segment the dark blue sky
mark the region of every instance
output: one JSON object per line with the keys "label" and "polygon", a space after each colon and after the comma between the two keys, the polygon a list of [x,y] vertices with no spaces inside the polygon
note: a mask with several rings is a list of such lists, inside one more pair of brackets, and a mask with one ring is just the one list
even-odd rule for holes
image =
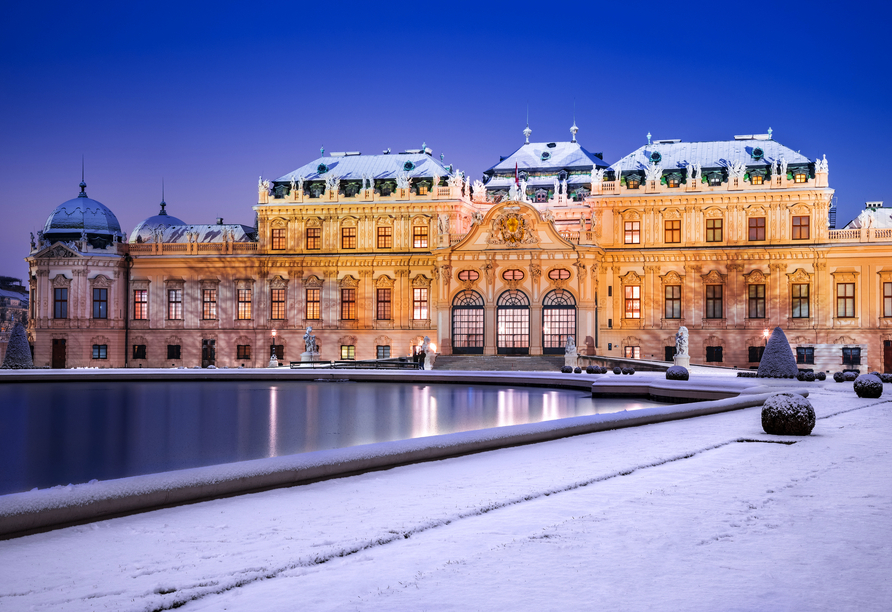
{"label": "dark blue sky", "polygon": [[165,177],[168,211],[187,222],[252,222],[258,175],[274,179],[315,158],[323,144],[327,151],[357,150],[367,153],[420,147],[422,141],[473,177],[522,144],[527,102],[534,141],[568,140],[575,99],[580,143],[612,161],[645,143],[648,130],[659,139],[712,140],[773,129],[776,140],[812,158],[827,154],[831,186],[837,190],[840,225],[855,216],[866,200],[892,200],[887,169],[892,130],[887,32],[892,11],[886,3],[727,3],[723,2],[597,3],[268,3],[218,2],[214,4],[5,3],[0,14],[0,209],[5,214],[0,243],[0,274],[27,275],[28,231],[38,231],[54,207],[77,194],[82,153],[86,157],[88,194],[113,209],[126,232],[159,208],[161,179]]}

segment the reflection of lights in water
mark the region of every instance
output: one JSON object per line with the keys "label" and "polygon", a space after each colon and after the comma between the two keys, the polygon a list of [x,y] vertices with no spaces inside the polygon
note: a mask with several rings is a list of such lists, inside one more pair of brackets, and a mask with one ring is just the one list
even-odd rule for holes
{"label": "reflection of lights in water", "polygon": [[559,418],[559,396],[557,392],[553,391],[552,392],[548,392],[543,395],[543,408],[542,421],[553,420]]}
{"label": "reflection of lights in water", "polygon": [[513,425],[513,390],[500,390],[498,393],[497,406],[498,404],[498,415],[497,426]]}
{"label": "reflection of lights in water", "polygon": [[276,386],[272,386],[270,390],[270,405],[269,428],[269,456],[273,457],[278,455],[277,416],[278,418],[278,399],[277,395],[278,389]]}
{"label": "reflection of lights in water", "polygon": [[437,407],[436,398],[431,396],[429,386],[422,387],[413,387],[412,428],[412,437],[424,437],[436,434],[436,427]]}

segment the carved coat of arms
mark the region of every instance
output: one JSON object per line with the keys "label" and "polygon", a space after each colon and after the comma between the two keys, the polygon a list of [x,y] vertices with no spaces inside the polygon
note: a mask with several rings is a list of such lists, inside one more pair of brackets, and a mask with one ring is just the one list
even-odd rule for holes
{"label": "carved coat of arms", "polygon": [[489,244],[494,244],[515,247],[526,244],[533,244],[539,241],[533,234],[530,229],[530,224],[526,217],[518,212],[507,212],[494,219]]}

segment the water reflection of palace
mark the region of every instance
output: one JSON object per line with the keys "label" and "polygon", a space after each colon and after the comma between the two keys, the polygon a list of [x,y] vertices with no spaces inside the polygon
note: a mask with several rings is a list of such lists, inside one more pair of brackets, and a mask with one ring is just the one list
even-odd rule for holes
{"label": "water reflection of palace", "polygon": [[279,178],[258,184],[257,227],[223,223],[189,224],[161,210],[125,235],[111,210],[82,194],[54,209],[28,257],[31,272],[30,333],[37,366],[264,366],[273,349],[284,362],[300,360],[305,329],[312,326],[322,359],[365,359],[407,355],[427,334],[443,354],[559,354],[572,334],[581,353],[669,360],[679,325],[689,328],[691,362],[746,366],[759,362],[766,331],[781,325],[804,367],[892,369],[892,229],[867,226],[838,230],[830,228],[831,196],[826,159],[810,159],[762,134],[714,142],[651,141],[611,164],[578,144],[574,125],[571,142],[526,143],[472,182],[426,149],[376,155],[329,153]]}

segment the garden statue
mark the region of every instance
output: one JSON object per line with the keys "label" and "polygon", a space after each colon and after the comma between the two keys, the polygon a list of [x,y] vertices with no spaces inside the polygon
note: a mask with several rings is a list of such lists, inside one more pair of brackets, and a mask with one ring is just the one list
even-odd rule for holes
{"label": "garden statue", "polygon": [[688,368],[690,365],[690,357],[688,353],[688,329],[684,326],[680,326],[675,336],[676,344],[676,353],[674,357],[674,365]]}
{"label": "garden statue", "polygon": [[565,348],[565,366],[576,368],[578,364],[578,359],[577,348],[573,336],[569,335],[567,338],[567,342]]}

